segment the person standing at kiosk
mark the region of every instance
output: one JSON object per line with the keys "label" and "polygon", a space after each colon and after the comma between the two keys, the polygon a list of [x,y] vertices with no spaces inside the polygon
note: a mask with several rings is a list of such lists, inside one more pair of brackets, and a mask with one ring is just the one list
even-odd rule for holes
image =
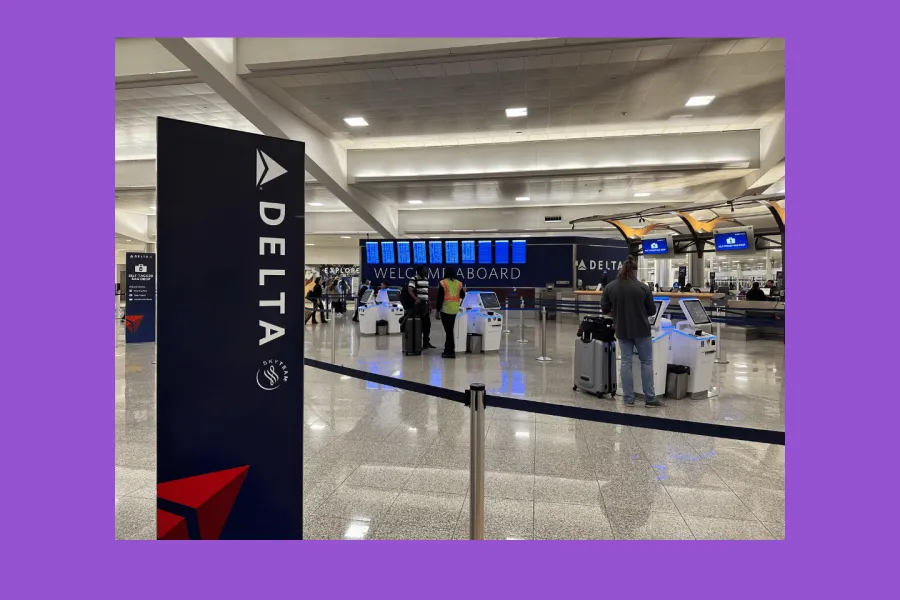
{"label": "person standing at kiosk", "polygon": [[453,329],[460,309],[461,300],[465,297],[465,291],[462,282],[456,279],[454,270],[450,267],[444,269],[444,277],[440,282],[437,292],[436,306],[445,332],[445,347],[441,357],[446,358],[455,358],[455,345]]}
{"label": "person standing at kiosk", "polygon": [[364,294],[371,286],[371,282],[369,279],[365,279],[359,287],[358,293],[356,301],[356,305],[353,319],[351,319],[355,322],[359,322],[358,316],[359,314],[359,308],[362,298]]}
{"label": "person standing at kiosk", "polygon": [[411,314],[420,316],[422,320],[422,349],[429,349],[436,348],[430,342],[431,321],[428,291],[428,275],[426,266],[417,267],[415,276],[408,283],[408,291],[410,295],[414,300],[414,304],[411,309]]}
{"label": "person standing at kiosk", "polygon": [[601,312],[612,316],[615,326],[615,334],[620,347],[621,367],[621,384],[626,406],[634,406],[634,382],[632,368],[632,354],[637,350],[641,366],[641,381],[646,406],[653,407],[666,406],[663,402],[656,399],[654,386],[653,363],[653,348],[649,318],[656,314],[656,306],[648,286],[638,281],[636,276],[637,267],[634,261],[630,258],[624,262],[616,279],[604,288],[601,300]]}

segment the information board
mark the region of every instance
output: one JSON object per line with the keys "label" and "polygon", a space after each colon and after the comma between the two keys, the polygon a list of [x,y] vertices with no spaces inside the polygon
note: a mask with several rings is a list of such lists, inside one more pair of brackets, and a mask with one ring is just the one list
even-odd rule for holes
{"label": "information board", "polygon": [[663,255],[669,253],[667,238],[659,238],[657,239],[650,239],[642,240],[642,249],[644,255]]}
{"label": "information board", "polygon": [[398,264],[410,264],[411,260],[410,251],[410,242],[406,241],[397,241],[397,252]]}
{"label": "information board", "polygon": [[749,242],[747,232],[732,232],[718,234],[714,235],[716,251],[736,251],[749,249]]}
{"label": "information board", "polygon": [[383,264],[395,264],[394,247],[394,243],[391,241],[382,241],[381,244],[382,260]]}
{"label": "information board", "polygon": [[478,264],[492,264],[492,244],[491,240],[478,240]]}
{"label": "information board", "polygon": [[366,242],[366,256],[368,264],[379,264],[379,259],[378,242]]}
{"label": "information board", "polygon": [[413,257],[415,265],[424,265],[427,263],[426,252],[426,241],[413,241]]}
{"label": "information board", "polygon": [[512,264],[526,264],[526,240],[512,240]]}
{"label": "information board", "polygon": [[494,262],[497,264],[509,264],[509,240],[498,240],[494,242]]}
{"label": "information board", "polygon": [[428,245],[429,255],[429,260],[430,264],[443,264],[443,255],[442,250],[443,244],[439,239],[435,241],[430,241]]}
{"label": "information board", "polygon": [[132,343],[151,342],[155,341],[156,325],[156,255],[151,253],[126,253],[126,278],[125,339],[126,343]]}
{"label": "information board", "polygon": [[462,251],[462,264],[475,264],[475,241],[461,241]]}
{"label": "information board", "polygon": [[445,241],[445,259],[447,264],[459,264],[459,247],[457,241]]}

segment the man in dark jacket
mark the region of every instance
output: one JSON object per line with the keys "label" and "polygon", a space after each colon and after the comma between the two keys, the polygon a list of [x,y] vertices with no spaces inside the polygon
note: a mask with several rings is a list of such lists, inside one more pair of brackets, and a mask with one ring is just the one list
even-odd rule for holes
{"label": "man in dark jacket", "polygon": [[362,297],[365,293],[370,287],[371,283],[369,279],[364,279],[366,280],[362,281],[359,287],[356,301],[356,305],[354,315],[352,320],[355,322],[358,322],[358,312]]}
{"label": "man in dark jacket", "polygon": [[604,288],[601,300],[601,313],[612,315],[619,344],[621,363],[621,384],[626,406],[634,406],[634,384],[632,368],[632,356],[636,348],[641,364],[641,378],[646,407],[666,406],[663,402],[655,398],[653,370],[651,329],[648,316],[655,315],[656,309],[652,294],[647,286],[636,279],[637,267],[634,261],[629,258],[622,266],[617,279]]}
{"label": "man in dark jacket", "polygon": [[754,281],[751,288],[746,295],[746,300],[751,301],[768,301],[769,297],[764,293],[760,287],[760,282]]}

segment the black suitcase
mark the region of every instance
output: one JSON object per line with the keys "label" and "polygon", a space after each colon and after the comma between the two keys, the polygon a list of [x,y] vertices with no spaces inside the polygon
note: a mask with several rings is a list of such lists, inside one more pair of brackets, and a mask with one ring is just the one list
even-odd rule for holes
{"label": "black suitcase", "polygon": [[338,314],[342,314],[346,313],[346,303],[343,301],[334,301],[333,306],[334,312]]}
{"label": "black suitcase", "polygon": [[416,355],[420,355],[422,351],[422,323],[421,316],[408,316],[405,320],[403,331],[403,352],[405,356]]}

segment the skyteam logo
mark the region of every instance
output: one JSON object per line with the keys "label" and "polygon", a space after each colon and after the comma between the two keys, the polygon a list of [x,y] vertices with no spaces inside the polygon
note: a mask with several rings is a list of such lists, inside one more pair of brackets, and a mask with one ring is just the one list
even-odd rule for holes
{"label": "skyteam logo", "polygon": [[257,167],[256,171],[257,179],[257,187],[261,187],[265,184],[286,173],[286,170],[269,156],[261,150],[257,150]]}
{"label": "skyteam logo", "polygon": [[259,387],[264,390],[269,391],[275,390],[288,381],[288,370],[285,364],[281,361],[277,359],[269,359],[262,362],[262,366],[258,370],[256,376],[256,380]]}

